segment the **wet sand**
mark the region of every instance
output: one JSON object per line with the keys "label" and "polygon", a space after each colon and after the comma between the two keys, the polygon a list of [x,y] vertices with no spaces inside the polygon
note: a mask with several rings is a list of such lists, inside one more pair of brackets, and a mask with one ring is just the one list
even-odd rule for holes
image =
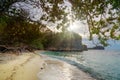
{"label": "wet sand", "polygon": [[40,55],[31,53],[26,53],[24,54],[19,56],[15,56],[10,60],[8,59],[7,61],[2,58],[4,60],[1,60],[0,65],[0,80],[95,80],[94,78],[90,77],[90,75],[85,73],[77,68],[77,67],[71,65],[65,62],[55,59],[49,57],[44,55]]}
{"label": "wet sand", "polygon": [[38,76],[39,80],[97,80],[93,78],[88,74],[78,69],[78,68],[67,63],[59,60],[48,57],[43,55],[43,56],[45,59],[44,60],[46,64],[45,67],[45,69],[41,70],[38,74]]}

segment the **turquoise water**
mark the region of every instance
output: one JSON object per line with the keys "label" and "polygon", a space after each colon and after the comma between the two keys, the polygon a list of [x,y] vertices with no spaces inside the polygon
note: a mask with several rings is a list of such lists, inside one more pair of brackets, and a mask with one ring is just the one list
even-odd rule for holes
{"label": "turquoise water", "polygon": [[82,70],[88,73],[92,76],[99,80],[120,80],[120,51],[113,51],[97,50],[88,50],[90,51],[78,52],[45,52],[42,54],[46,54],[52,57],[60,59],[65,61],[71,64],[76,66]]}

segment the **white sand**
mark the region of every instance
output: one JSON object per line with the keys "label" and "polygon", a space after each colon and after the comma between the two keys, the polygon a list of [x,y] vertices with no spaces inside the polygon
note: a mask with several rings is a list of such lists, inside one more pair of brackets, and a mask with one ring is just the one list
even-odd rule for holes
{"label": "white sand", "polygon": [[29,54],[31,53],[27,54],[26,54],[16,57],[16,59],[14,60],[9,61],[5,63],[0,63],[0,80],[38,80],[37,75],[40,70],[40,69],[44,63],[44,62],[40,57],[40,56],[33,54]]}
{"label": "white sand", "polygon": [[[0,63],[0,80],[96,80],[94,79],[87,74],[77,68],[76,67],[69,64],[65,62],[51,58],[47,56],[43,55],[38,55],[31,53],[27,54],[25,54],[18,56],[17,56],[13,59],[12,60],[8,59],[9,61],[6,62],[6,59],[4,63],[4,60],[3,63]],[[7,59],[7,58],[8,57],[4,58]],[[40,53],[39,51],[38,53]]]}

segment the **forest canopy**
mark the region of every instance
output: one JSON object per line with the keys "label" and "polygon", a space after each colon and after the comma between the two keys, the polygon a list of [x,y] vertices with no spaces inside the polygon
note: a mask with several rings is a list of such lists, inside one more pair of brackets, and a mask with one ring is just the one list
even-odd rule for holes
{"label": "forest canopy", "polygon": [[[42,30],[44,29],[44,30],[48,27],[54,27],[54,29],[65,31],[66,29],[70,24],[70,23],[75,21],[76,20],[85,21],[88,26],[89,30],[89,37],[91,41],[95,35],[97,37],[102,45],[107,46],[107,40],[112,39],[119,40],[120,38],[120,0],[1,0],[0,3],[0,29],[2,30],[4,26],[10,25],[5,21],[9,21],[9,18],[13,18],[18,17],[19,19],[23,21],[21,27],[25,21],[25,25],[31,24],[31,26],[34,25],[30,23],[32,23],[36,24],[35,26],[39,27],[39,26],[42,27]],[[17,24],[22,23],[17,20],[18,22],[14,24]],[[38,13],[39,15],[35,14]],[[2,31],[0,32],[1,34],[2,32]],[[14,21],[12,22],[14,23]],[[11,23],[10,21],[9,23]]]}

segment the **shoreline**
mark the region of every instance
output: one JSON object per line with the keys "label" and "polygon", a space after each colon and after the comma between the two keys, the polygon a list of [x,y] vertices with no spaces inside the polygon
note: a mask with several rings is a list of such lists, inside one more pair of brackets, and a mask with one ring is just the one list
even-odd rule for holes
{"label": "shoreline", "polygon": [[39,53],[42,53],[42,51],[36,51],[35,53],[37,54],[30,53],[26,53],[19,56],[16,56],[16,58],[12,60],[10,60],[4,63],[0,63],[0,80],[97,80],[93,78],[88,74],[79,69],[78,68],[63,61],[49,57],[45,55]]}
{"label": "shoreline", "polygon": [[[37,74],[43,66],[44,62],[45,61],[41,59],[40,56],[37,55],[32,53],[24,53],[24,54],[17,56],[14,57],[16,58],[12,60],[8,59],[8,61],[5,61],[4,63],[4,61],[0,63],[0,80],[38,80],[38,78],[36,76]],[[12,55],[14,54],[10,54],[8,55]],[[8,57],[7,55],[6,57]]]}
{"label": "shoreline", "polygon": [[45,65],[45,69],[38,73],[39,80],[96,80],[96,79],[92,77],[88,74],[77,68],[77,67],[67,63],[67,62],[53,58],[47,56],[42,54],[43,58],[44,57],[46,58],[44,59],[47,64]]}

